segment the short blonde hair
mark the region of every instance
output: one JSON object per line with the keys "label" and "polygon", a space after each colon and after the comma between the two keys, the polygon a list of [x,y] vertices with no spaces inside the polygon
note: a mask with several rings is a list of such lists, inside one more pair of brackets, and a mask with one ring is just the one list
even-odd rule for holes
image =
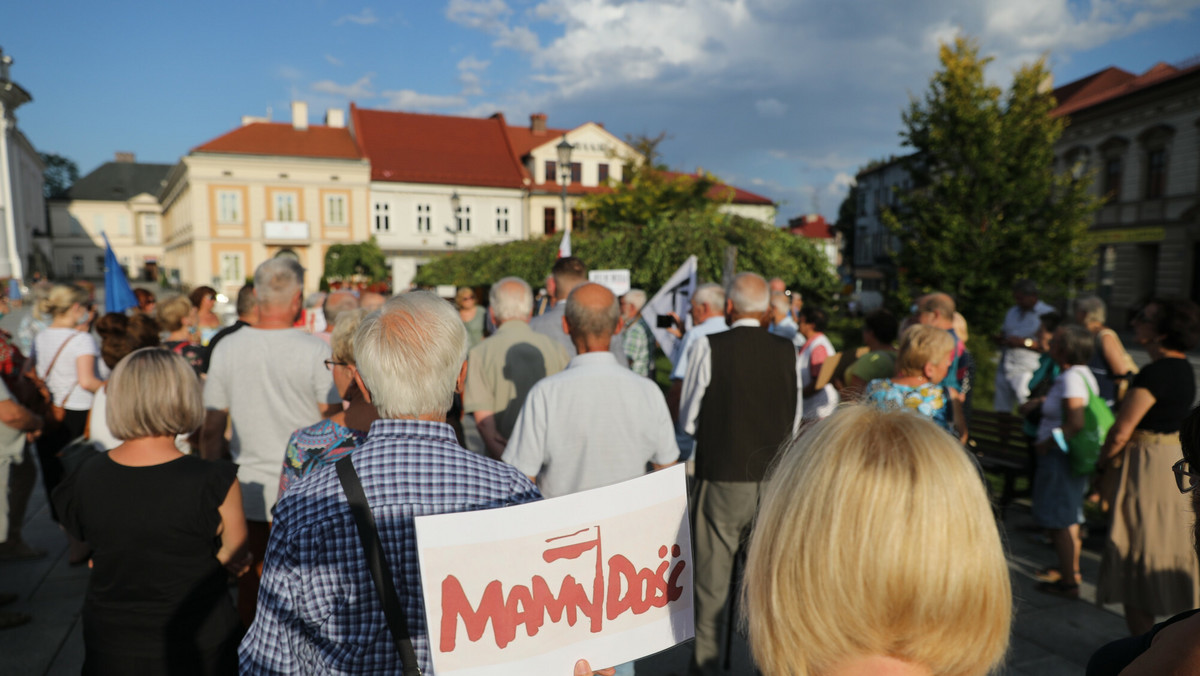
{"label": "short blonde hair", "polygon": [[947,330],[919,324],[910,327],[901,335],[896,362],[896,372],[900,375],[908,376],[921,374],[926,364],[936,362],[947,355],[954,347],[954,338]]}
{"label": "short blonde hair", "polygon": [[113,436],[122,440],[193,433],[203,423],[204,413],[200,383],[192,368],[184,358],[170,351],[159,348],[142,348],[131,353],[118,363],[106,385],[107,400],[106,421]]}
{"label": "short blonde hair", "polygon": [[1012,611],[1010,581],[1000,537],[979,472],[955,440],[927,418],[907,411],[882,411],[862,405],[845,406],[805,431],[784,451],[766,483],[748,553],[743,592],[753,658],[763,673],[796,676],[819,674],[855,657],[888,656],[928,667],[933,673],[949,675],[983,674],[998,665],[1008,645]]}
{"label": "short blonde hair", "polygon": [[354,336],[363,319],[370,313],[366,310],[359,307],[352,310],[340,312],[330,337],[333,360],[353,365],[357,363],[354,353]]}
{"label": "short blonde hair", "polygon": [[188,296],[178,295],[157,304],[157,316],[164,330],[171,332],[180,330],[183,326],[183,322],[190,314],[194,307]]}
{"label": "short blonde hair", "polygon": [[66,314],[76,304],[81,304],[87,302],[88,294],[83,288],[74,284],[57,284],[51,288],[44,302],[39,305],[42,313],[57,317]]}

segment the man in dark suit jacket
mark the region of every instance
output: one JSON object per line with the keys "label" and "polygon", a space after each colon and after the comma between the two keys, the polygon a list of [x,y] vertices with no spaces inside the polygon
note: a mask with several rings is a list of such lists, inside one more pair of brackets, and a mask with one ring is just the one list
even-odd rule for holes
{"label": "man in dark suit jacket", "polygon": [[736,275],[725,303],[730,330],[699,338],[693,346],[683,384],[680,419],[684,431],[695,436],[695,489],[692,494],[693,545],[695,553],[695,651],[689,674],[719,674],[722,621],[730,595],[733,561],[748,535],[758,501],[760,484],[782,444],[793,435],[802,416],[795,351],[792,342],[766,331],[770,295],[766,280],[752,272]]}

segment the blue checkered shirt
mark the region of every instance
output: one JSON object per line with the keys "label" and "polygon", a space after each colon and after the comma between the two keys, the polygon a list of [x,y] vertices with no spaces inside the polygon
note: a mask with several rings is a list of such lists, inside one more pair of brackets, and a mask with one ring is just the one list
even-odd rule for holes
{"label": "blue checkered shirt", "polygon": [[[255,621],[238,649],[241,674],[395,674],[401,672],[399,656],[387,626],[347,502],[334,467],[327,467],[294,483],[275,507]],[[417,516],[492,508],[534,501],[542,497],[532,483],[515,468],[460,448],[451,427],[442,423],[406,420],[380,420],[373,423],[366,442],[351,455],[373,513],[422,671],[432,674],[413,519]]]}

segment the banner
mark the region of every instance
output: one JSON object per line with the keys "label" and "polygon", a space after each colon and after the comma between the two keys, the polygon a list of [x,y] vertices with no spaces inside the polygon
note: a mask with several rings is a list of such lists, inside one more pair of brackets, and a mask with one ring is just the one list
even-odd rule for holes
{"label": "banner", "polygon": [[684,323],[682,328],[685,332],[691,325],[689,311],[691,298],[697,286],[697,258],[693,255],[688,258],[666,283],[642,309],[641,315],[651,329],[662,350],[674,363],[677,338],[657,324],[658,317],[674,311]]}
{"label": "banner", "polygon": [[679,465],[615,485],[524,505],[466,513],[416,517],[415,523],[431,655],[436,672],[442,676],[525,676],[529,674],[571,674],[576,660],[587,659],[594,667],[615,666],[662,650],[694,637],[691,548],[684,465]]}
{"label": "banner", "polygon": [[129,309],[138,305],[137,299],[129,283],[125,269],[118,260],[105,233],[101,233],[105,243],[105,267],[104,271],[105,291],[105,313],[122,313]]}
{"label": "banner", "polygon": [[588,272],[588,280],[602,285],[609,289],[618,298],[629,292],[631,288],[631,277],[630,270],[626,269],[615,269],[611,270],[592,270]]}

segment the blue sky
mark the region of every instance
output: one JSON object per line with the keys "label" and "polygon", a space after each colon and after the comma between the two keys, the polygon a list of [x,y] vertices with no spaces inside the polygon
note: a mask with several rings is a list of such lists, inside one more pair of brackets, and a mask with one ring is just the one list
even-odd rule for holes
{"label": "blue sky", "polygon": [[7,10],[0,26],[0,48],[15,59],[12,75],[35,99],[18,111],[19,126],[39,149],[67,155],[87,173],[119,151],[134,151],[139,161],[173,163],[192,148],[235,127],[243,114],[289,120],[291,99],[308,100],[311,122],[319,123],[326,107],[363,107],[482,116],[501,111],[513,125],[527,123],[530,112],[545,112],[555,128],[599,121],[619,136],[667,132],[662,158],[676,169],[703,169],[781,203],[780,221],[817,209],[832,218],[856,169],[871,159],[899,152],[900,113],[910,94],[922,92],[936,67],[936,43],[961,31],[978,38],[985,52],[997,58],[989,76],[1004,84],[1016,66],[1046,52],[1058,85],[1113,65],[1139,73],[1161,60],[1173,64],[1200,55],[1200,0],[849,0],[835,4],[824,0],[460,0],[413,3],[332,2],[317,0],[216,1],[203,3],[24,2]]}

